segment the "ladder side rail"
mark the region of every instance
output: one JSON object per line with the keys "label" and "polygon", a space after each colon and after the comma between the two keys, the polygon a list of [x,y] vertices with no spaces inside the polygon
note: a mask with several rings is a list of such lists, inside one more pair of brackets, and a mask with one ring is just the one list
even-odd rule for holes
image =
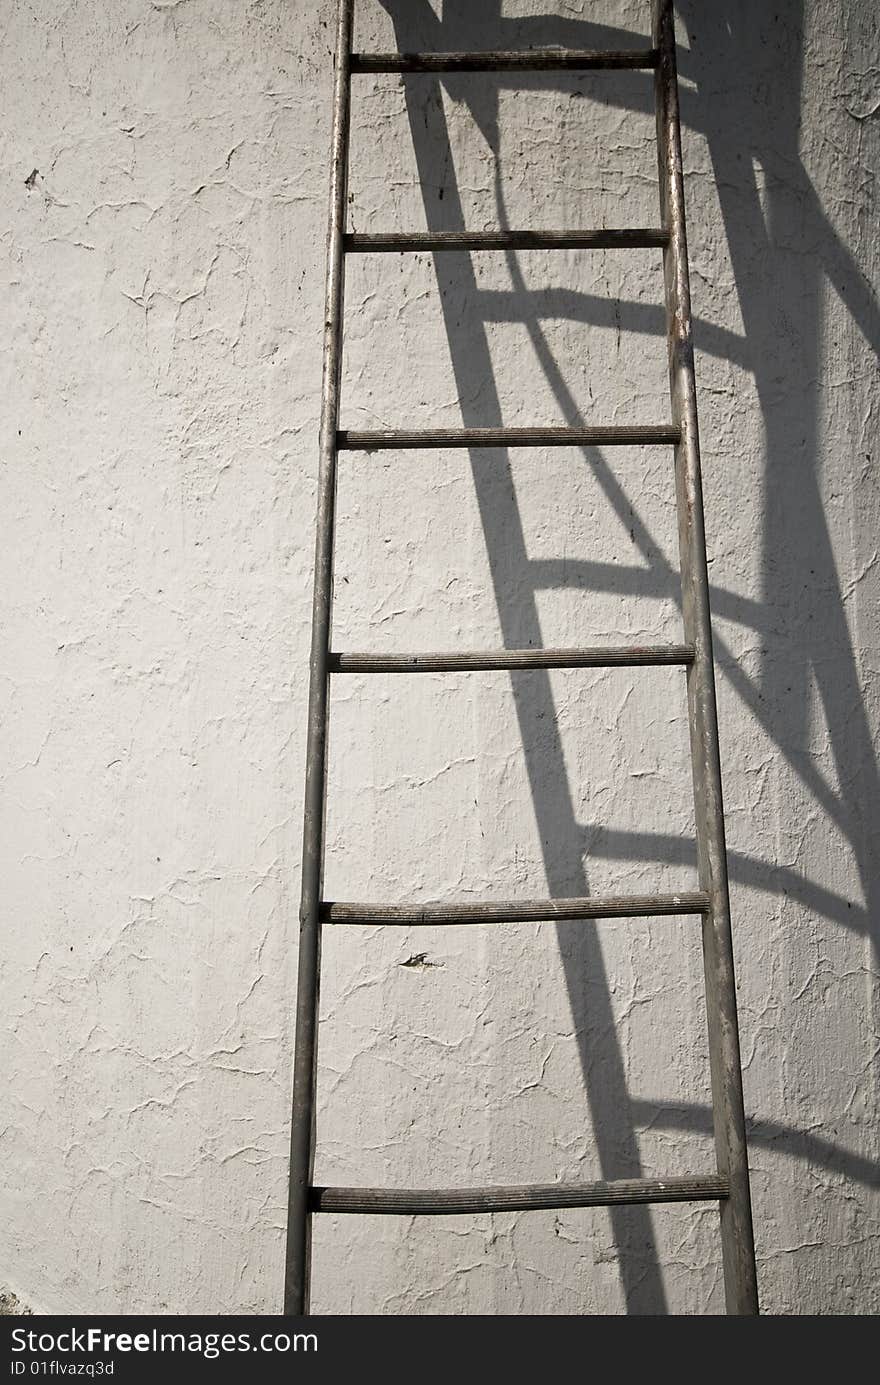
{"label": "ladder side rail", "polygon": [[323,874],[328,728],[328,659],[330,644],[337,461],[337,437],[341,376],[344,285],[344,240],[347,196],[351,86],[350,73],[354,0],[339,0],[337,21],[325,307],[316,536],[307,731],[299,948],[292,1105],[284,1303],[286,1316],[308,1313],[311,1248],[310,1190],[314,1166],[317,1044],[320,979],[320,908]]}
{"label": "ladder side rail", "polygon": [[674,22],[672,0],[653,0],[653,40],[660,53],[655,82],[661,214],[670,241],[664,252],[670,388],[674,424],[680,428],[680,441],[674,449],[685,639],[695,652],[687,677],[699,882],[710,899],[703,926],[703,946],[716,1156],[719,1175],[729,1180],[730,1195],[721,1205],[721,1236],[727,1311],[736,1314],[757,1314],[758,1304],[732,942],[705,539],[686,234]]}

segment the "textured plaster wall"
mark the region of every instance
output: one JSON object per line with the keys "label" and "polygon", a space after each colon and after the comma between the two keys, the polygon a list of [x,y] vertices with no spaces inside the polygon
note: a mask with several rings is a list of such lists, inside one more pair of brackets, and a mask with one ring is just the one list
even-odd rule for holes
{"label": "textured plaster wall", "polygon": [[[2,1065],[0,1282],[40,1312],[276,1312],[281,1283],[319,377],[333,5],[327,0],[9,0],[2,13],[2,252]],[[683,4],[678,7],[691,247],[737,954],[761,1292],[768,1311],[847,1313],[880,1310],[877,1117],[878,705],[877,270],[878,38],[872,3]],[[711,1166],[701,962],[693,919],[445,931],[370,930],[327,938],[322,1005],[318,1181],[425,1185],[686,1172]],[[327,894],[334,898],[500,898],[687,885],[694,877],[683,676],[664,670],[338,680],[334,687]],[[336,647],[392,649],[673,638],[680,632],[671,469],[664,449],[344,457],[339,492]],[[638,253],[363,259],[350,265],[343,422],[364,426],[656,421],[667,417],[659,255]],[[650,79],[642,73],[560,77],[357,79],[350,204],[356,228],[651,225],[657,218]],[[314,1308],[325,1313],[711,1312],[722,1306],[715,1210],[675,1207],[414,1221],[324,1218],[316,1224]],[[644,0],[360,1],[362,46],[624,46],[649,27]]]}

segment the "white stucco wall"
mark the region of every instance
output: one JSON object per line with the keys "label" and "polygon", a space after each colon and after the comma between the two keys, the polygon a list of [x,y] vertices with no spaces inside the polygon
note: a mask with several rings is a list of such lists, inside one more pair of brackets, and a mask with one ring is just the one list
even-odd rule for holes
{"label": "white stucco wall", "polygon": [[[2,21],[2,590],[2,1284],[40,1312],[277,1312],[282,1267],[334,6],[327,0],[9,0]],[[877,1116],[878,769],[877,350],[877,35],[871,2],[679,6],[685,154],[731,868],[761,1293],[768,1312],[876,1312],[880,1307]],[[318,1181],[422,1185],[685,1172],[711,1166],[701,963],[692,919],[431,932],[370,930],[327,938],[322,1012]],[[683,885],[694,878],[682,675],[660,670],[340,681],[335,689],[327,895],[337,898],[523,897]],[[666,450],[345,456],[340,478],[336,647],[393,649],[618,641],[679,631],[672,479]],[[656,421],[666,419],[659,254],[501,256],[376,258],[350,265],[343,422],[367,426]],[[650,78],[642,73],[557,78],[357,79],[351,196],[354,228],[649,225],[657,220]],[[722,1307],[715,1210],[677,1207],[421,1221],[320,1218],[315,1229],[314,1310],[345,1313],[708,1312]],[[647,33],[646,0],[361,1],[361,47],[615,46],[618,28]]]}

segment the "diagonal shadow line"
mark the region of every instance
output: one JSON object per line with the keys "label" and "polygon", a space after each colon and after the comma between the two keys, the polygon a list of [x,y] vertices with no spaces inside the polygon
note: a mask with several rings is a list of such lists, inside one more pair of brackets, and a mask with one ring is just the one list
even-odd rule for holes
{"label": "diagonal shadow line", "polygon": [[[793,869],[764,861],[760,858],[728,849],[728,864],[731,877],[739,883],[760,889],[777,896],[783,893],[857,934],[870,935],[872,924],[871,916],[865,908],[800,875]],[[691,838],[669,834],[608,829],[601,822],[594,825],[582,824],[582,832],[589,841],[591,854],[606,860],[628,860],[657,861],[666,864],[693,865],[696,859],[695,844]]]}
{"label": "diagonal shadow line", "polygon": [[[639,1176],[641,1163],[633,1122],[627,1114],[628,1096],[623,1056],[616,1035],[608,979],[597,933],[560,927],[557,932],[568,988],[575,1004],[586,974],[590,981],[592,1048],[581,1042],[581,1062],[602,1177]],[[552,894],[569,887],[586,893],[589,887],[580,854],[580,835],[573,810],[549,676],[532,672],[525,678],[512,676],[512,692],[525,752],[526,766],[545,849],[545,867]],[[536,599],[521,588],[515,605],[506,595],[518,587],[511,579],[527,569],[527,551],[511,476],[509,453],[497,450],[488,458],[477,450],[469,455],[505,645],[542,643]],[[485,324],[481,321],[474,268],[470,259],[455,272],[442,255],[434,257],[452,366],[461,399],[463,423],[484,423],[490,414],[501,423],[501,412]],[[628,1312],[664,1311],[667,1302],[648,1208],[612,1209],[609,1214],[619,1253],[619,1269]],[[428,227],[436,227],[436,194],[432,194],[431,162],[438,145],[451,171],[452,154],[447,123],[439,100],[426,107],[414,98],[411,84],[406,84],[406,102]],[[456,181],[450,176],[442,217],[446,227],[453,221],[463,228],[463,211]],[[484,383],[487,406],[478,416],[467,396],[475,372]],[[498,139],[494,115],[482,110],[480,124],[497,159]],[[457,318],[448,308],[453,289],[462,290],[470,311],[469,319]],[[531,727],[536,714],[547,728],[539,755],[531,739]],[[386,0],[402,50],[408,47],[394,0]],[[641,1242],[640,1264],[630,1250],[635,1239]],[[547,776],[547,764],[555,765],[555,773]]]}
{"label": "diagonal shadow line", "polygon": [[[774,714],[770,709],[773,704],[771,696],[761,692],[742,670],[738,660],[728,649],[717,633],[713,632],[716,668],[723,673],[731,687],[739,696],[753,718],[768,734],[786,761],[813,795],[834,824],[846,832],[850,814],[845,802],[824,779],[818,769],[807,759],[799,746],[787,745],[782,741]],[[806,674],[806,661],[801,673]]]}
{"label": "diagonal shadow line", "polygon": [[[589,326],[666,338],[665,308],[659,305],[604,298],[585,292],[555,288],[523,289],[536,301],[531,313],[540,320],[572,320]],[[752,368],[747,338],[704,319],[695,319],[694,328],[699,337],[699,351],[732,362],[746,369]],[[483,317],[487,322],[518,322],[522,316],[522,298],[519,293],[508,290],[479,289]]]}
{"label": "diagonal shadow line", "polygon": [[[668,580],[659,588],[656,571],[646,567],[571,558],[555,559],[533,559],[529,560],[531,580],[536,589],[552,589],[558,587],[579,587],[606,594],[630,595],[661,600],[677,600],[677,574],[670,567]],[[759,632],[768,625],[766,605],[713,585],[710,590],[713,613]]]}
{"label": "diagonal shadow line", "polygon": [[[788,1157],[823,1167],[850,1180],[871,1188],[880,1187],[880,1164],[812,1133],[759,1117],[747,1117],[748,1144],[780,1151]],[[712,1135],[712,1115],[710,1107],[694,1103],[672,1103],[660,1098],[632,1098],[632,1109],[636,1118],[645,1121],[644,1129],[655,1128],[696,1132]]]}

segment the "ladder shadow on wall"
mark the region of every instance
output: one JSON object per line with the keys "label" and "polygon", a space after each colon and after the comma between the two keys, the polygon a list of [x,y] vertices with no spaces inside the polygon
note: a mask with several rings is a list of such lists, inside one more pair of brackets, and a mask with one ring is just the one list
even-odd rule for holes
{"label": "ladder shadow on wall", "polygon": [[[798,153],[803,5],[790,6],[786,25],[774,24],[771,10],[754,4],[735,14],[684,0],[678,15],[695,37],[695,58],[680,50],[683,130],[695,129],[708,143],[745,332],[741,336],[696,319],[696,348],[735,361],[753,374],[765,432],[761,602],[713,586],[713,616],[751,628],[760,646],[760,673],[747,676],[716,629],[716,668],[849,845],[861,880],[864,908],[768,858],[730,852],[731,880],[793,903],[822,921],[871,937],[876,957],[880,895],[877,844],[870,825],[880,819],[880,783],[823,502],[816,383],[820,373],[821,294],[829,280],[874,352],[880,347],[880,314],[860,272],[824,214]],[[711,1132],[711,1109],[705,1105],[656,1103],[632,1098],[614,1024],[608,976],[596,931],[565,924],[556,926],[582,1065],[584,1088],[603,1178],[640,1176],[638,1132],[648,1124],[670,1131]],[[498,227],[506,226],[499,162],[497,99],[501,85],[553,90],[551,74],[494,74],[479,78],[405,78],[405,98],[429,230],[466,229],[439,83],[465,104],[495,157]],[[512,675],[513,695],[551,895],[589,894],[585,854],[596,849],[575,816],[548,674]],[[609,49],[631,45],[632,35],[606,26],[552,15],[504,20],[499,1],[444,0],[442,21],[426,0],[379,0],[393,22],[399,51],[551,46]],[[559,580],[552,563],[529,560],[513,483],[498,485],[499,469],[511,467],[505,452],[469,454],[502,633],[507,648],[542,645],[537,593]],[[503,423],[480,295],[469,256],[434,256],[445,326],[465,427]],[[582,590],[679,601],[679,573],[636,518],[634,536],[639,565],[565,560],[566,580]],[[610,1209],[624,1300],[629,1313],[663,1313],[668,1306],[650,1212],[646,1207]],[[879,1166],[807,1131],[752,1117],[749,1141],[865,1184],[880,1185]],[[535,299],[510,253],[511,286],[503,315],[526,327],[535,358],[568,426],[583,423],[548,343]],[[665,336],[665,308],[555,291],[552,312],[588,327],[619,322],[622,331]],[[606,831],[597,850],[607,859],[678,865],[693,861],[693,844],[670,834]],[[838,784],[836,789],[818,770],[808,742],[811,678],[822,703]],[[626,495],[601,450],[589,448],[583,455],[613,508],[631,524],[639,502]],[[759,104],[746,78],[751,64],[778,74]],[[763,208],[754,171],[755,161],[769,174]],[[484,383],[479,406],[468,404],[475,376]],[[435,178],[439,153],[446,174],[441,195]],[[642,112],[653,111],[653,90],[646,83]],[[729,92],[723,104],[700,93]],[[620,99],[610,84],[607,101]]]}

